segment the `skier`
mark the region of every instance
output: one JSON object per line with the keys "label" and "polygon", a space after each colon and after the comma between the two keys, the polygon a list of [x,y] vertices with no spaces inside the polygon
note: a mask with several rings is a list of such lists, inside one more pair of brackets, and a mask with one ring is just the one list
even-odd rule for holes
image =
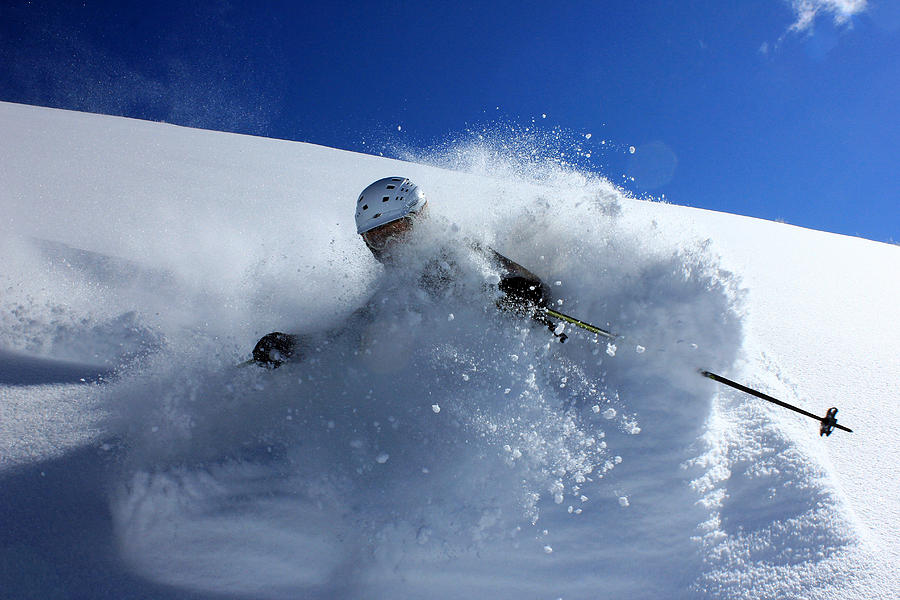
{"label": "skier", "polygon": [[[355,218],[358,233],[377,260],[389,268],[395,267],[395,252],[412,233],[417,224],[427,218],[427,201],[421,188],[405,177],[387,177],[374,182],[362,191],[357,201]],[[470,243],[473,250],[483,255],[501,274],[497,288],[501,294],[497,302],[500,308],[534,320],[552,330],[561,342],[567,338],[548,317],[544,311],[550,301],[549,288],[536,275],[517,263],[491,249]],[[288,360],[303,359],[303,348],[313,344],[307,336],[273,332],[262,337],[253,349],[253,362],[271,368],[276,368]],[[442,260],[438,266],[433,260],[426,268],[420,281],[426,291],[433,292],[448,284],[455,267]],[[350,321],[367,319],[370,311],[368,306],[355,312]]]}

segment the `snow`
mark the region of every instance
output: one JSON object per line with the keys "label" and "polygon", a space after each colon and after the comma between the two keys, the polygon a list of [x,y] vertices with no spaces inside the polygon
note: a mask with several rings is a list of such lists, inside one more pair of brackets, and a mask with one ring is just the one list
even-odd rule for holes
{"label": "snow", "polygon": [[[896,469],[900,329],[900,248],[781,224],[628,198],[608,181],[549,162],[503,155],[502,148],[466,146],[413,164],[308,145],[19,105],[0,104],[0,209],[0,515],[0,587],[8,597],[55,597],[61,590],[91,598],[339,597],[644,598],[894,598],[900,595],[900,497]],[[419,293],[415,283],[426,259],[462,235],[484,241],[552,282],[568,313],[624,335],[614,345],[569,326],[567,342],[493,309],[483,284],[498,275],[472,252],[455,250],[461,279],[438,298]],[[386,270],[371,257],[353,229],[353,199],[366,184],[388,175],[407,175],[427,191],[432,218],[401,259],[405,270]],[[241,366],[257,338],[268,331],[329,331],[374,295],[373,319],[352,337],[324,336],[301,362],[273,371]],[[701,366],[822,415],[832,404],[852,432],[819,438],[817,423],[699,377]]]}

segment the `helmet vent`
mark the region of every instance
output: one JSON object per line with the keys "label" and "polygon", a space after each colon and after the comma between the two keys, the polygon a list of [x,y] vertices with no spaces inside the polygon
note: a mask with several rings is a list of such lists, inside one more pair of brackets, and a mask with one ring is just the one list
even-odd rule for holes
{"label": "helmet vent", "polygon": [[368,205],[363,205],[362,210],[366,210],[368,209]]}
{"label": "helmet vent", "polygon": [[391,190],[391,189],[395,189],[396,186],[394,185],[388,185],[387,184],[386,189]]}
{"label": "helmet vent", "polygon": [[403,179],[401,178],[392,178],[392,181],[403,181]]}
{"label": "helmet vent", "polygon": [[382,214],[383,213],[377,213],[371,218],[375,219],[379,218]]}
{"label": "helmet vent", "polygon": [[382,202],[388,202],[390,200],[389,196],[385,196],[384,198],[383,196]]}

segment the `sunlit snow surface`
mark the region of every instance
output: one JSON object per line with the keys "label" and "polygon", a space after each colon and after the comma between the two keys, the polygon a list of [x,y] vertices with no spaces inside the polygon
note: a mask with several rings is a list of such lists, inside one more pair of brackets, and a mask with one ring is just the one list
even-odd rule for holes
{"label": "sunlit snow surface", "polygon": [[[417,159],[445,169],[307,146],[119,119],[1,104],[2,236],[0,240],[0,587],[13,597],[113,597],[383,598],[810,597],[893,598],[900,592],[895,442],[898,323],[895,247],[740,218],[629,199],[605,181],[543,156],[504,152],[503,141],[467,142]],[[409,176],[427,190],[432,218],[390,270],[372,259],[352,228],[353,200],[366,183],[394,173]],[[576,330],[563,345],[548,331],[496,310],[488,286],[497,274],[463,243],[468,238],[486,243],[538,273],[564,302],[558,308],[624,335],[612,345]],[[371,317],[345,334],[324,335],[301,362],[273,371],[236,366],[264,332],[333,332],[369,301]],[[723,373],[820,413],[834,403],[853,432],[819,440],[815,423],[721,388],[696,374],[700,367]],[[462,275],[437,295],[422,291],[419,277],[432,257],[450,254]]]}

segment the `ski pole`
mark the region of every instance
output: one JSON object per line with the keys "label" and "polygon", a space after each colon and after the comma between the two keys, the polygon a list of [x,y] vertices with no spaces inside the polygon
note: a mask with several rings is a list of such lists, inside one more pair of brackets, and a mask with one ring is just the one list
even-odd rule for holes
{"label": "ski pole", "polygon": [[703,376],[718,382],[793,411],[821,422],[820,435],[830,436],[835,428],[852,433],[852,430],[837,423],[836,414],[839,410],[835,407],[828,409],[825,417],[821,417],[768,395],[708,371],[704,370],[699,370]]}
{"label": "ski pole", "polygon": [[570,316],[564,314],[549,308],[543,308],[544,312],[548,315],[567,322],[593,333],[600,335],[613,340],[617,339],[619,336],[608,331],[585,322]]}

